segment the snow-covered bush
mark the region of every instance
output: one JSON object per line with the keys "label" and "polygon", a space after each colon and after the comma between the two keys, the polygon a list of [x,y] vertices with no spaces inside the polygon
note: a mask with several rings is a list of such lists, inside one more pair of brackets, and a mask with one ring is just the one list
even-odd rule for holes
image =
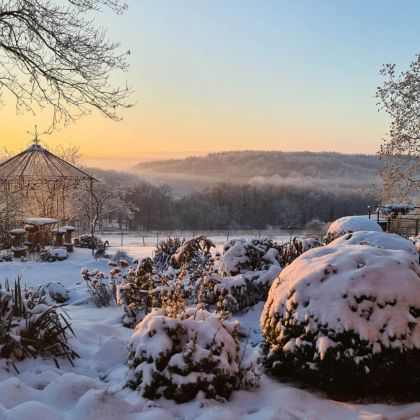
{"label": "snow-covered bush", "polygon": [[138,265],[135,271],[131,270],[122,282],[116,286],[116,300],[118,305],[123,308],[124,314],[122,321],[123,325],[130,328],[134,328],[137,323],[143,319],[145,315],[151,311],[152,305],[157,302],[153,293],[154,287],[154,283],[152,275],[152,260],[146,257],[138,261]]}
{"label": "snow-covered bush", "polygon": [[349,216],[340,218],[331,223],[327,231],[326,240],[328,243],[337,238],[347,233],[351,233],[359,231],[372,231],[381,232],[383,231],[379,224],[374,220],[362,215],[363,216]]}
{"label": "snow-covered bush", "polygon": [[191,400],[201,391],[207,398],[228,398],[233,391],[245,385],[242,379],[246,377],[246,385],[256,385],[258,381],[258,374],[252,375],[253,366],[241,366],[240,344],[237,338],[239,323],[228,322],[216,315],[203,310],[190,309],[175,318],[168,317],[163,309],[159,309],[150,313],[138,324],[129,344],[129,374],[127,386],[138,390],[143,397],[151,399],[166,398],[175,400],[179,403]]}
{"label": "snow-covered bush", "polygon": [[351,245],[367,245],[385,249],[396,250],[404,250],[416,256],[418,252],[415,245],[408,240],[396,234],[381,232],[357,231],[359,232],[349,233],[344,235],[334,240],[327,246],[333,247]]}
{"label": "snow-covered bush", "polygon": [[234,313],[253,305],[260,301],[266,300],[269,291],[272,284],[281,270],[280,265],[273,263],[267,270],[255,271],[249,271],[243,274],[239,274],[235,276],[227,277],[223,277],[215,273],[210,276],[213,281],[213,296],[217,303],[217,311],[223,313]]}
{"label": "snow-covered bush", "polygon": [[0,256],[0,262],[12,262],[13,260],[12,254],[8,253],[1,253]]}
{"label": "snow-covered bush", "polygon": [[405,251],[386,250],[363,245],[336,247],[323,247],[308,251],[283,270],[271,289],[260,320],[261,328],[267,344],[267,364],[273,374],[283,378],[288,377],[296,378],[309,385],[323,389],[342,398],[352,398],[372,394],[383,396],[388,393],[395,397],[402,394],[407,398],[417,398],[420,385],[419,365],[420,361],[420,267],[415,257]]}
{"label": "snow-covered bush", "polygon": [[92,249],[96,249],[102,242],[100,238],[94,235],[82,235],[78,238],[74,239],[74,243],[76,247]]}
{"label": "snow-covered bush", "polygon": [[81,273],[83,280],[85,280],[89,293],[93,299],[93,300],[97,307],[109,306],[115,297],[116,287],[115,282],[111,279],[106,279],[104,273],[97,270],[90,272],[87,268],[82,268]]}
{"label": "snow-covered bush", "polygon": [[177,237],[173,238],[169,237],[158,244],[154,253],[153,262],[155,267],[160,271],[166,271],[169,267],[171,258],[181,246],[185,241],[185,239],[181,239]]}
{"label": "snow-covered bush", "polygon": [[250,271],[256,271],[263,270],[274,264],[279,265],[280,257],[279,251],[282,247],[271,240],[265,239],[255,239],[248,241],[244,239],[235,239],[230,241],[224,245],[224,252],[220,259],[218,270],[221,275],[226,276],[232,276]]}
{"label": "snow-covered bush", "polygon": [[211,254],[210,252],[211,248],[215,247],[214,243],[209,239],[204,236],[199,236],[184,242],[170,258],[170,266],[174,268],[179,268],[181,271],[180,276],[181,278],[188,277],[191,281],[195,281],[202,276],[208,267],[209,263],[211,260]]}
{"label": "snow-covered bush", "polygon": [[49,249],[41,250],[39,254],[39,257],[40,261],[44,262],[48,262],[63,261],[67,259],[69,255],[65,249],[57,248],[51,248]]}
{"label": "snow-covered bush", "polygon": [[15,283],[14,289],[10,289],[8,285],[0,289],[0,358],[7,358],[13,360],[21,360],[27,357],[52,357],[57,365],[58,363],[56,358],[65,356],[70,362],[78,355],[68,345],[69,330],[72,335],[72,330],[65,313],[60,313],[56,307],[47,304],[45,295],[41,293],[32,293],[26,294],[22,291],[19,280]]}
{"label": "snow-covered bush", "polygon": [[109,260],[118,264],[122,261],[128,262],[127,263],[128,265],[132,263],[133,263],[133,258],[127,254],[127,252],[123,250],[117,250],[116,252],[108,255]]}
{"label": "snow-covered bush", "polygon": [[298,257],[308,250],[319,247],[324,245],[319,239],[310,237],[308,238],[295,238],[289,243],[282,245],[280,252],[280,256],[281,266],[284,267],[294,261]]}
{"label": "snow-covered bush", "polygon": [[57,303],[63,303],[70,299],[69,298],[68,292],[67,290],[62,284],[53,282],[50,282],[43,286],[43,290],[47,293],[52,300]]}

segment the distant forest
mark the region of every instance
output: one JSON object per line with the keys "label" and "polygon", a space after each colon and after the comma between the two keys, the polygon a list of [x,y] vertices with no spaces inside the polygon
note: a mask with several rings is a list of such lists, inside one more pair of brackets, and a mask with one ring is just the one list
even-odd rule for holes
{"label": "distant forest", "polygon": [[113,212],[101,221],[104,228],[117,221],[120,228],[132,230],[142,230],[201,229],[205,230],[218,229],[263,229],[270,227],[281,229],[303,229],[307,223],[316,218],[327,223],[341,216],[367,213],[367,206],[378,202],[370,188],[329,188],[297,183],[291,184],[262,183],[258,184],[217,182],[198,191],[192,191],[180,195],[168,184],[155,184],[142,180],[137,175],[92,169],[89,171],[111,187],[117,187],[124,195],[124,201],[131,210],[131,217],[127,217],[125,212]]}
{"label": "distant forest", "polygon": [[319,153],[307,152],[250,151],[227,152],[213,153],[204,156],[139,163],[132,170],[145,180],[154,183],[166,183],[171,186],[175,193],[182,195],[194,191],[198,192],[219,182],[226,182],[238,184],[248,184],[256,186],[269,184],[282,186],[301,186],[309,189],[333,191],[351,191],[369,188],[375,183],[379,165],[378,155],[355,155],[323,152]]}

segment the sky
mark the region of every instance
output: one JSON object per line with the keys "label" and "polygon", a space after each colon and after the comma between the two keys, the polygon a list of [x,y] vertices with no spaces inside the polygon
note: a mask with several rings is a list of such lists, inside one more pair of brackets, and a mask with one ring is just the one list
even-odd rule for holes
{"label": "sky", "polygon": [[[176,157],[213,151],[250,149],[294,151],[298,150],[376,153],[389,123],[383,112],[378,112],[375,88],[382,83],[378,72],[384,63],[396,63],[402,71],[420,50],[420,1],[363,0],[198,0],[128,0],[129,10],[121,16],[106,11],[96,15],[97,23],[107,28],[110,38],[121,42],[121,50],[130,50],[128,73],[114,75],[114,81],[124,84],[126,80],[135,91],[131,99],[137,103],[132,109],[121,112],[122,121],[115,122],[95,113],[42,139],[50,148],[58,144],[79,146],[87,163],[119,168],[147,159]],[[16,116],[13,102],[8,101],[0,111],[0,134],[3,146],[15,151],[25,148],[32,137],[26,133],[37,124],[41,131],[48,126],[47,116],[26,114]]]}

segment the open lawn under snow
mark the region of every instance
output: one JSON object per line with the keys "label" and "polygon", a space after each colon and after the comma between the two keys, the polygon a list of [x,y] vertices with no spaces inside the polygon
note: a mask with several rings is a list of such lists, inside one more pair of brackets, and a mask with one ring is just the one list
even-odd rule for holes
{"label": "open lawn under snow", "polygon": [[[86,286],[81,279],[80,272],[82,267],[92,270],[96,268],[108,272],[107,259],[95,261],[89,250],[77,249],[66,261],[49,263],[29,262],[0,262],[0,280],[7,280],[12,283],[20,275],[22,285],[37,287],[50,282],[60,282],[69,292],[70,300],[66,302],[65,309],[70,317],[76,337],[71,339],[70,344],[80,356],[73,367],[66,361],[60,361],[60,369],[51,360],[31,359],[16,363],[19,374],[12,370],[7,371],[4,361],[0,363],[0,418],[9,420],[36,419],[44,420],[63,419],[176,419],[305,419],[393,419],[420,418],[420,402],[404,405],[342,403],[324,398],[321,394],[305,391],[263,375],[260,388],[253,391],[235,391],[227,403],[205,400],[199,397],[189,403],[179,404],[163,399],[152,401],[141,398],[137,392],[123,387],[126,381],[128,352],[127,347],[133,331],[121,325],[122,311],[117,307],[97,308],[89,297]],[[251,356],[256,346],[262,339],[259,322],[264,303],[260,302],[245,313],[234,317],[240,321],[242,330],[250,331],[246,357]],[[140,239],[130,238],[129,246],[123,248],[133,257],[150,256],[154,247],[139,247]],[[118,242],[119,238],[111,238],[111,245]],[[109,252],[114,252],[119,248],[113,247]]]}

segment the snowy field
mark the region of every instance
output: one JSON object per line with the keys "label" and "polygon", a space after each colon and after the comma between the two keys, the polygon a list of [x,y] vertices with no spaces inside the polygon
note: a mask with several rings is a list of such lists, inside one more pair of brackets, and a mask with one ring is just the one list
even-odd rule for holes
{"label": "snowy field", "polygon": [[[58,369],[51,360],[29,359],[16,364],[20,374],[6,369],[3,362],[0,372],[0,418],[10,420],[32,419],[36,420],[71,419],[215,419],[219,420],[254,419],[396,419],[420,418],[420,403],[400,405],[344,403],[327,399],[322,394],[305,391],[263,375],[260,388],[253,391],[235,391],[227,403],[197,398],[190,403],[179,404],[163,399],[152,401],[141,398],[137,392],[123,387],[127,372],[127,346],[133,330],[121,326],[122,311],[117,307],[97,308],[89,298],[86,286],[80,275],[81,268],[98,269],[108,273],[107,260],[95,261],[89,250],[77,249],[65,262],[41,263],[35,261],[0,263],[0,278],[12,283],[20,274],[22,285],[37,287],[49,282],[59,282],[68,289],[70,296],[64,307],[70,317],[76,337],[70,340],[71,347],[80,355],[73,367],[63,359]],[[259,324],[263,303],[261,302],[236,318],[241,322],[241,328],[251,331],[247,352],[251,352],[262,339]],[[155,244],[149,243],[142,247],[142,237],[125,236],[123,249],[132,257],[151,256]],[[119,250],[120,236],[104,236],[111,244],[110,253]],[[226,237],[214,237],[219,250]]]}

